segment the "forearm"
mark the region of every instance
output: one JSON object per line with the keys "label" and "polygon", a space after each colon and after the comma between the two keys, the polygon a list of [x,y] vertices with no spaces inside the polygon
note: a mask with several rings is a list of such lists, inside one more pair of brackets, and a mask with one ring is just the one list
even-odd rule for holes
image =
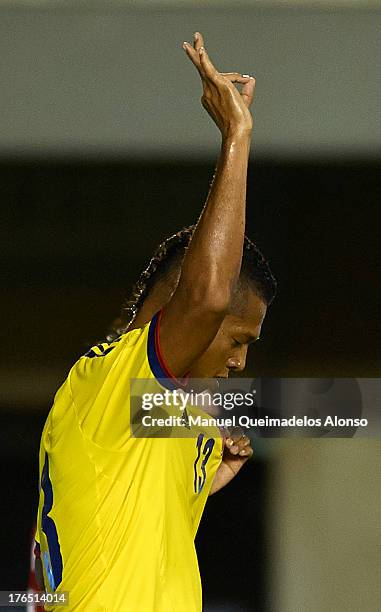
{"label": "forearm", "polygon": [[220,490],[230,482],[237,474],[241,466],[237,466],[239,469],[234,470],[228,465],[226,463],[222,462],[219,467],[216,473],[210,490],[209,495],[212,495]]}
{"label": "forearm", "polygon": [[215,175],[202,213],[197,224],[196,229],[183,263],[180,282],[200,293],[201,297],[209,294],[227,306],[240,272],[245,226],[246,192],[247,174],[251,137],[251,130],[241,131],[237,130],[222,140],[221,150]]}

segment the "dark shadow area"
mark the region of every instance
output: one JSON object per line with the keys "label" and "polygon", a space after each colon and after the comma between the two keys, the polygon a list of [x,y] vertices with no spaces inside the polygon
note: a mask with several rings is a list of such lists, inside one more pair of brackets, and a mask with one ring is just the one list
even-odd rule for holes
{"label": "dark shadow area", "polygon": [[[154,249],[163,238],[196,220],[205,200],[213,173],[213,164],[209,162],[126,162],[93,163],[75,162],[1,162],[0,170],[2,212],[0,269],[7,295],[2,307],[7,326],[2,331],[3,353],[8,364],[36,361],[68,365],[86,346],[101,337],[118,311],[121,300],[148,261]],[[381,329],[378,323],[380,302],[380,267],[379,241],[381,185],[379,164],[360,160],[356,162],[304,163],[256,161],[249,170],[247,231],[269,259],[279,283],[279,293],[266,318],[261,342],[256,346],[249,364],[250,373],[267,376],[378,376],[380,371],[379,356]]]}

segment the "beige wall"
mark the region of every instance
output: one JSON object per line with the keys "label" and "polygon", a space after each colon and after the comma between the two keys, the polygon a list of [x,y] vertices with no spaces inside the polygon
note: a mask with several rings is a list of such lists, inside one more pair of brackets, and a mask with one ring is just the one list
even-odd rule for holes
{"label": "beige wall", "polygon": [[0,77],[1,81],[0,154],[64,155],[72,153],[86,156],[117,155],[198,156],[202,154],[215,156],[219,133],[201,108],[199,78],[183,53],[180,43],[198,29],[205,33],[209,51],[219,69],[254,73],[257,78],[254,149],[257,156],[364,155],[378,157],[381,150],[381,79],[379,65],[381,54],[381,10],[353,8],[320,8],[306,3],[300,8],[263,3],[224,3],[200,7],[195,2],[182,5],[142,7],[139,3],[81,2],[16,2],[0,6]]}
{"label": "beige wall", "polygon": [[271,544],[269,592],[272,598],[271,611],[279,612],[379,612],[381,606],[381,440],[342,440],[304,440],[279,442],[276,457],[272,464],[271,494],[268,503],[268,511],[271,518],[268,535]]}

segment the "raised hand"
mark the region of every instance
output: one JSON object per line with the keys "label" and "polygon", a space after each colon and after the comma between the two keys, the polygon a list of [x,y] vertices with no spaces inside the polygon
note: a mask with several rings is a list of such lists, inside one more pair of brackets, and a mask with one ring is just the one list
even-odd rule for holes
{"label": "raised hand", "polygon": [[[183,47],[188,56],[199,72],[203,87],[202,104],[220,130],[223,138],[243,132],[250,133],[253,126],[253,121],[249,108],[253,100],[255,85],[254,77],[243,75],[237,72],[223,73],[218,72],[212,63],[204,46],[203,36],[196,31],[193,46],[187,42],[183,42]],[[236,88],[235,83],[242,84],[241,92]]]}

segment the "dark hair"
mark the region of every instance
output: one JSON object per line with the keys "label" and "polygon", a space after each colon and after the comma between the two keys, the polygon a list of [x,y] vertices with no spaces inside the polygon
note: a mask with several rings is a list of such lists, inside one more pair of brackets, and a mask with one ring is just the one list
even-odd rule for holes
{"label": "dark hair", "polygon": [[[180,266],[196,226],[191,225],[174,234],[161,243],[154,253],[147,267],[141,274],[138,280],[133,287],[132,291],[123,304],[120,316],[113,324],[112,329],[108,337],[109,341],[113,340],[126,331],[135,318],[141,306],[153,287],[159,280],[167,277],[171,271]],[[247,282],[259,296],[269,305],[273,300],[276,294],[277,284],[266,259],[254,243],[245,236],[240,278]]]}

